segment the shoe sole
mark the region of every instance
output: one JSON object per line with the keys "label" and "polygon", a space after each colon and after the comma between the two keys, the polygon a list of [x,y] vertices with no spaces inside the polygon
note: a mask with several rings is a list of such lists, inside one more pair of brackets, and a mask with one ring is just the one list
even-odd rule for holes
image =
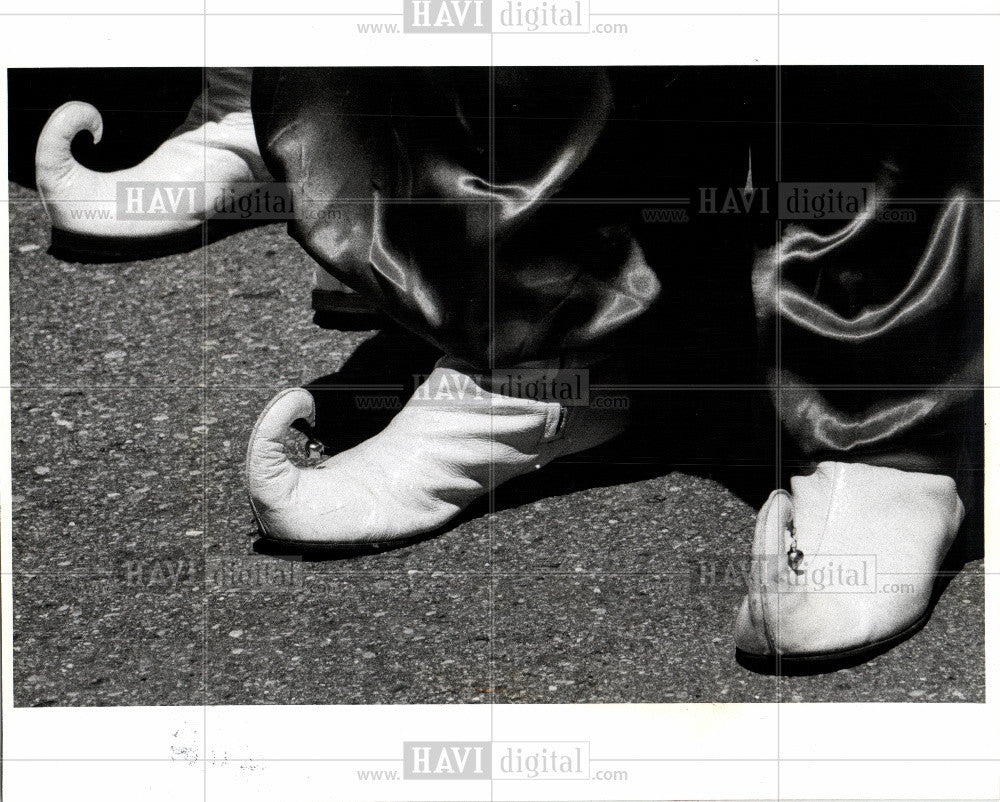
{"label": "shoe sole", "polygon": [[312,290],[313,323],[323,329],[346,331],[365,331],[385,328],[388,322],[387,317],[357,293],[316,288]]}
{"label": "shoe sole", "polygon": [[149,260],[174,255],[188,253],[241,231],[256,227],[260,223],[245,223],[237,221],[208,221],[204,226],[198,225],[184,231],[150,237],[117,237],[86,234],[57,228],[52,228],[49,254],[60,260],[79,263],[94,264]]}
{"label": "shoe sole", "polygon": [[321,310],[314,310],[313,323],[320,328],[327,330],[334,330],[347,332],[380,330],[386,328],[390,322],[381,312],[360,310],[352,308],[340,309],[325,308]]}

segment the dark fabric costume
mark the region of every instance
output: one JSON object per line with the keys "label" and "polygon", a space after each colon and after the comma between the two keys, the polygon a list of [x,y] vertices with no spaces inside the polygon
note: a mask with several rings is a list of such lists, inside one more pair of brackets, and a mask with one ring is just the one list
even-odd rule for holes
{"label": "dark fabric costume", "polygon": [[[569,363],[630,365],[628,381],[644,384],[755,384],[769,387],[785,432],[807,456],[951,473],[983,384],[982,70],[971,68],[572,68],[356,68],[256,70],[252,111],[262,151],[274,175],[293,184],[299,216],[290,232],[324,268],[414,332],[478,369],[557,359]],[[900,223],[866,218],[787,220],[779,208],[778,181],[870,183],[872,198],[912,215]]]}

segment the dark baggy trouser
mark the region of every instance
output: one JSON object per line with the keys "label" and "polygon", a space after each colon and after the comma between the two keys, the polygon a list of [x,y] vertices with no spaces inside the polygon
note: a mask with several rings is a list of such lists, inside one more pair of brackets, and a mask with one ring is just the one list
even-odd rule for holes
{"label": "dark baggy trouser", "polygon": [[[346,68],[257,70],[252,107],[261,148],[274,175],[293,184],[298,217],[290,232],[323,267],[403,325],[477,370],[551,359],[574,365],[626,364],[630,383],[767,386],[785,434],[808,458],[867,462],[912,470],[954,473],[957,456],[981,412],[983,356],[982,71],[977,68],[606,68]],[[850,206],[860,193],[867,202],[864,212]]]}

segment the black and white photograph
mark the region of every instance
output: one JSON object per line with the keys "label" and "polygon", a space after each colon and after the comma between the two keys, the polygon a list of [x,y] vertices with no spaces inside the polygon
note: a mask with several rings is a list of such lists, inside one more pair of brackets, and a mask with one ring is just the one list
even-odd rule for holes
{"label": "black and white photograph", "polygon": [[[991,404],[987,259],[996,259],[996,60],[981,44],[1000,29],[1000,11],[914,11],[901,26],[980,28],[983,37],[925,57],[912,37],[903,56],[784,59],[787,36],[762,59],[727,57],[713,26],[740,40],[740,12],[697,14],[687,51],[651,48],[643,25],[688,25],[680,12],[565,2],[409,2],[306,14],[240,11],[130,17],[135,30],[203,22],[204,57],[126,61],[120,56],[6,62],[9,367],[3,497],[3,792],[8,799],[229,799],[1000,799],[1000,743],[995,725],[995,576],[988,462]],[[302,32],[278,64],[266,41],[241,41],[241,61],[213,58],[211,41],[239,40],[241,13],[262,33]],[[820,43],[823,25],[891,30],[892,14],[820,15],[798,15]],[[326,53],[307,25],[334,26],[358,53]],[[747,26],[783,24],[784,10],[741,17]],[[68,17],[24,14],[32,32]]]}

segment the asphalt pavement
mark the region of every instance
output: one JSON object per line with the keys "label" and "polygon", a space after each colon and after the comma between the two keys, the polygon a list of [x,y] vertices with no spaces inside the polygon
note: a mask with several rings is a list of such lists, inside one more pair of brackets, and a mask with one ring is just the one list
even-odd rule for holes
{"label": "asphalt pavement", "polygon": [[776,677],[752,672],[734,662],[733,621],[741,597],[755,513],[775,477],[773,449],[742,437],[741,404],[716,391],[701,398],[645,397],[644,406],[719,435],[664,437],[651,452],[645,432],[512,483],[469,510],[447,531],[398,548],[342,553],[294,553],[259,544],[242,484],[242,464],[250,425],[270,396],[285,386],[315,384],[324,439],[337,448],[379,430],[392,409],[360,409],[358,394],[405,398],[413,375],[428,371],[437,354],[402,331],[337,332],[314,327],[309,302],[311,263],[279,224],[246,231],[187,254],[141,262],[89,266],[59,261],[48,254],[48,222],[36,193],[11,184],[10,238],[13,413],[13,558],[14,608],[14,694],[18,706],[78,705],[597,702],[980,702],[984,700],[983,563],[972,559],[947,586],[928,625],[911,640],[867,663],[816,676]]}

